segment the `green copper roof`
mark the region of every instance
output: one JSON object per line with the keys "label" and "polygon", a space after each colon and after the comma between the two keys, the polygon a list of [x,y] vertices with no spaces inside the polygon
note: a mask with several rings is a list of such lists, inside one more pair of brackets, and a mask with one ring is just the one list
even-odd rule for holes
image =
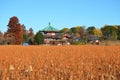
{"label": "green copper roof", "polygon": [[58,31],[56,28],[52,27],[50,23],[49,23],[47,27],[46,27],[41,31]]}

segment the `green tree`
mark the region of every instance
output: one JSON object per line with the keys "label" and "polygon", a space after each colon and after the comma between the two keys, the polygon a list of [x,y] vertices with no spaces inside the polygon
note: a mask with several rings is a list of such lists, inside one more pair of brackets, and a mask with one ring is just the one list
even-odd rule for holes
{"label": "green tree", "polygon": [[104,39],[109,39],[111,31],[110,32],[110,27],[112,26],[105,25],[105,26],[101,28],[101,29]]}
{"label": "green tree", "polygon": [[35,44],[34,41],[35,41],[34,38],[32,38],[28,40],[28,42],[30,45],[34,45]]}
{"label": "green tree", "polygon": [[73,34],[75,34],[76,33],[76,29],[77,28],[73,27],[71,28],[70,29]]}
{"label": "green tree", "polygon": [[26,42],[28,42],[29,39],[28,32],[26,29],[26,27],[23,23],[22,27],[23,25],[23,43]]}
{"label": "green tree", "polygon": [[80,34],[79,34],[82,28],[81,26],[75,26],[77,27],[73,27],[70,29],[71,33],[78,37],[80,37]]}
{"label": "green tree", "polygon": [[118,28],[116,26],[112,25],[105,25],[105,26],[101,28],[101,29],[104,39],[112,39],[110,38],[114,36],[112,35],[116,33],[114,32],[118,33]]}
{"label": "green tree", "polygon": [[110,40],[117,40],[117,32],[115,31],[113,31],[110,38],[112,39]]}
{"label": "green tree", "polygon": [[27,34],[23,34],[23,42],[28,42],[29,37],[28,36]]}
{"label": "green tree", "polygon": [[59,32],[64,33],[70,32],[69,31],[69,29],[68,28],[64,28]]}
{"label": "green tree", "polygon": [[44,38],[43,34],[39,31],[40,32],[37,32],[34,38],[36,43],[39,45],[39,44],[43,44],[44,42]]}
{"label": "green tree", "polygon": [[118,25],[118,30],[117,37],[119,41],[120,39],[120,25]]}
{"label": "green tree", "polygon": [[86,29],[89,35],[94,35],[94,29],[97,29],[93,26],[91,26]]}

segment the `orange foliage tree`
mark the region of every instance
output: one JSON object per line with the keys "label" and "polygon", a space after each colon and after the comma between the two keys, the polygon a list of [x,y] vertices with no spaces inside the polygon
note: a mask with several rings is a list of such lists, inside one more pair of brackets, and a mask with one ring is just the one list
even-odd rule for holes
{"label": "orange foliage tree", "polygon": [[3,34],[0,30],[0,37],[3,37]]}
{"label": "orange foliage tree", "polygon": [[19,19],[15,16],[14,16],[12,17],[11,17],[9,22],[8,25],[8,31],[6,32],[14,34],[15,39],[15,43],[13,43],[18,45],[22,43],[23,35],[23,26],[19,23]]}
{"label": "orange foliage tree", "polygon": [[29,35],[28,34],[28,30],[26,30],[26,26],[24,24],[22,25],[23,29],[23,34]]}
{"label": "orange foliage tree", "polygon": [[7,37],[7,32],[6,33],[5,31],[3,36],[5,40]]}

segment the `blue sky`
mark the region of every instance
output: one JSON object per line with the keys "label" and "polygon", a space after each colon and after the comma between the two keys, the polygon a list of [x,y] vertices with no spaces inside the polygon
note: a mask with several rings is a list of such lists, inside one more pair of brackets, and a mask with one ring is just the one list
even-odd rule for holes
{"label": "blue sky", "polygon": [[51,25],[58,29],[61,29],[65,27],[72,28],[70,27],[81,26],[83,25],[87,27],[86,28],[90,26],[94,26],[98,28],[99,28],[105,25],[105,24],[116,25],[120,25],[120,8],[119,3],[120,5],[120,0],[0,0],[0,31],[5,32],[7,29],[7,25],[9,21],[9,18],[13,16],[17,16],[19,19],[19,21],[20,23],[25,25],[28,30],[31,26],[35,32],[36,32],[42,29],[48,25],[48,22],[51,22]]}

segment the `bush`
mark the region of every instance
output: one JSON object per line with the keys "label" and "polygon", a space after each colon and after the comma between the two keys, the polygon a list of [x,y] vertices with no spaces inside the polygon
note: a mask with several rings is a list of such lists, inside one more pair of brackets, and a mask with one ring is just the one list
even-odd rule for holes
{"label": "bush", "polygon": [[81,42],[77,41],[78,42],[73,42],[73,45],[85,45],[85,42]]}
{"label": "bush", "polygon": [[43,34],[39,31],[39,33],[38,31],[34,38],[36,43],[39,45],[40,44],[44,44],[44,38]]}

